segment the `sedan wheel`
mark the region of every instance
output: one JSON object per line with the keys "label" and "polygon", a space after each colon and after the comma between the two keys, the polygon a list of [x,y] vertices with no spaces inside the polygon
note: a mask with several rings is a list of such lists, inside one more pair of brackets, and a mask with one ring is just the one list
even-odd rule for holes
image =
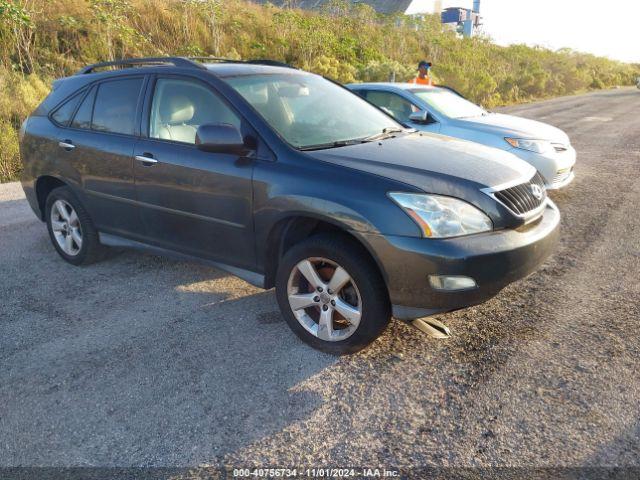
{"label": "sedan wheel", "polygon": [[75,210],[69,203],[61,199],[57,199],[53,204],[51,210],[51,226],[55,240],[62,251],[66,254],[72,257],[77,256],[82,248],[82,230],[78,216]]}
{"label": "sedan wheel", "polygon": [[353,279],[345,269],[332,260],[319,257],[312,257],[300,261],[293,269],[290,274],[287,286],[287,292],[289,304],[295,317],[303,328],[313,335],[321,340],[332,342],[345,340],[354,334],[359,327],[362,316],[362,299],[359,291]]}

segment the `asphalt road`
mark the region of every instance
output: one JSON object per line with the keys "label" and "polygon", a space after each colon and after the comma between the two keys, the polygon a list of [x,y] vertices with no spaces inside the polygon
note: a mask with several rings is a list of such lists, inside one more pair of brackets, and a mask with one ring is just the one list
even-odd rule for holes
{"label": "asphalt road", "polygon": [[0,185],[0,466],[191,466],[201,464],[338,466],[443,467],[514,466],[532,467],[640,466],[640,115],[640,90],[623,89],[537,103],[508,109],[514,113],[551,123],[567,131],[578,151],[577,179],[568,190],[552,195],[563,212],[563,232],[559,251],[534,275],[513,285],[487,304],[439,317],[455,334],[448,340],[435,340],[396,320],[375,345],[354,356],[338,358],[315,352],[297,340],[281,319],[272,290],[266,293],[212,268],[130,252],[122,253],[92,267],[78,268],[65,264],[52,249],[45,229],[28,208],[18,184]]}

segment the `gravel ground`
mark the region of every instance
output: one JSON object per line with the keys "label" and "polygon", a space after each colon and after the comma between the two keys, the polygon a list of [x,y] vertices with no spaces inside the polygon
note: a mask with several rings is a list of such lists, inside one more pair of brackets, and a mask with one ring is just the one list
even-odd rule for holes
{"label": "gravel ground", "polygon": [[201,464],[304,466],[469,467],[640,467],[640,325],[640,91],[624,89],[553,100],[511,108],[509,112],[551,123],[567,131],[580,155],[576,180],[566,191],[551,194],[564,215],[560,249],[536,274],[507,288],[497,298],[477,307],[437,317],[454,332],[450,340],[435,340],[398,321],[372,346],[355,356],[336,358],[313,351],[297,340],[280,317],[273,292],[263,292],[218,270],[126,251],[87,269],[69,266],[56,256],[43,226],[28,209],[18,184],[0,185],[0,466],[193,466]]}

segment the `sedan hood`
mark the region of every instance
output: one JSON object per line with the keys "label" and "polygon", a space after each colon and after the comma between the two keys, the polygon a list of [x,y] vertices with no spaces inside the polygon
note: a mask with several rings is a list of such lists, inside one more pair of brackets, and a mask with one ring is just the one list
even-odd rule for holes
{"label": "sedan hood", "polygon": [[414,186],[426,192],[446,194],[471,184],[476,188],[493,187],[504,184],[528,181],[535,173],[535,168],[510,153],[471,142],[435,134],[421,132],[403,135],[396,138],[332,149],[307,152],[313,157],[323,161],[368,172]]}
{"label": "sedan hood", "polygon": [[452,123],[461,128],[471,129],[475,131],[480,131],[505,137],[537,139],[565,144],[569,144],[569,138],[566,133],[559,129],[550,125],[540,122],[520,117],[496,113],[492,113],[482,116],[458,119],[453,119]]}

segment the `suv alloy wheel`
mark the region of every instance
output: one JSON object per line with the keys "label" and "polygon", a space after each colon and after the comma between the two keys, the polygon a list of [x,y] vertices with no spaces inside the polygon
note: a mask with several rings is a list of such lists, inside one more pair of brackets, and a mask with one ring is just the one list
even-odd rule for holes
{"label": "suv alloy wheel", "polygon": [[60,187],[51,191],[47,198],[45,212],[47,225],[52,244],[61,257],[68,262],[75,265],[84,265],[92,263],[101,259],[104,253],[104,248],[99,242],[99,236],[88,214],[80,202],[68,187]]}
{"label": "suv alloy wheel", "polygon": [[390,307],[386,287],[373,261],[356,242],[343,235],[320,234],[307,239],[288,250],[280,262],[276,283],[277,298],[282,312],[290,327],[301,339],[315,348],[334,354],[351,353],[362,349],[380,335],[390,321]]}

